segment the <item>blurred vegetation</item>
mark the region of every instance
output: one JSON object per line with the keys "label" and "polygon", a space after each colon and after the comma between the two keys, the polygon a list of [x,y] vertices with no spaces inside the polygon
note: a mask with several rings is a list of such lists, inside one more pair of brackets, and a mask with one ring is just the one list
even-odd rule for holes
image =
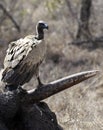
{"label": "blurred vegetation", "polygon": [[[24,0],[0,0],[0,4],[7,10],[8,14],[12,16],[12,17],[20,28],[20,32],[16,27],[8,15],[0,8],[0,58],[1,62],[0,63],[1,69],[3,66],[3,61],[9,42],[25,36],[29,34],[35,34],[35,27],[38,20],[43,20],[47,22],[49,26],[49,31],[45,33],[45,39],[47,46],[47,55],[45,60],[41,66],[40,70],[41,74],[41,78],[43,82],[47,82],[55,80],[61,77],[82,71],[94,69],[101,69],[102,74],[103,63],[102,65],[103,53],[103,12],[103,0],[91,0],[92,2],[90,9],[90,15],[87,21],[89,30],[91,34],[89,38],[83,37],[79,39],[76,37],[78,32],[79,28],[83,29],[82,25],[84,26],[86,22],[81,21],[81,16],[80,18],[81,11],[87,11],[83,7],[82,3],[86,0],[64,0],[66,1],[60,0],[28,0],[30,1]],[[65,130],[77,130],[75,129],[82,130],[102,130],[103,116],[103,77],[101,73],[100,76],[82,83],[70,89],[63,92],[52,97],[47,99],[46,101],[55,112],[61,125],[63,126]],[[26,88],[29,89],[34,87],[35,79],[33,78],[30,83],[26,85]],[[85,28],[81,31],[85,32]],[[79,34],[82,35],[83,33]]]}
{"label": "blurred vegetation", "polygon": [[51,0],[46,0],[46,3],[45,4],[49,12],[52,14],[61,7],[64,2],[65,1],[59,0],[53,0],[49,1]]}

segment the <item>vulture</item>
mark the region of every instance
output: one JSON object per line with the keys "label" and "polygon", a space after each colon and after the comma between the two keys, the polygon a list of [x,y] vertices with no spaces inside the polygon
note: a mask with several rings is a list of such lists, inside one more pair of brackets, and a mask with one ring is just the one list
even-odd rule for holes
{"label": "vulture", "polygon": [[45,56],[46,52],[46,46],[44,40],[44,29],[48,29],[48,25],[47,23],[43,21],[39,21],[36,26],[36,35],[29,35],[16,41],[14,41],[10,43],[8,48],[7,51],[4,61],[4,68],[2,74],[2,80],[5,84],[5,88],[9,88],[10,90],[14,90],[18,88],[26,83],[30,81],[33,76],[34,75],[35,75],[38,81],[38,86],[41,86],[42,84],[42,83],[39,76],[39,66],[42,62]]}

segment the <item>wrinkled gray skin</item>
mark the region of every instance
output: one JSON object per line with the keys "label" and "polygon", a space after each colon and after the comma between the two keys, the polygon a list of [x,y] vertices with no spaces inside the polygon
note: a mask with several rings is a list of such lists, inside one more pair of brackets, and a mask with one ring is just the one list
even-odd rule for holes
{"label": "wrinkled gray skin", "polygon": [[7,91],[9,92],[1,93],[0,96],[0,130],[64,130],[58,125],[57,120],[55,114],[50,110],[46,103],[42,102],[41,102],[34,104],[25,104],[21,103],[22,98],[24,97],[25,93],[18,91],[11,91],[13,92]]}

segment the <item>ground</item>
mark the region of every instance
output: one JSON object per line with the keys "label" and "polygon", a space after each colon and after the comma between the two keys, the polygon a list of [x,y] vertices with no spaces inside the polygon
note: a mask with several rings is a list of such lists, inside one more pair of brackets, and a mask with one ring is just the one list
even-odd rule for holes
{"label": "ground", "polygon": [[[69,12],[68,8],[65,3],[61,3],[61,6],[54,10],[54,12],[49,12],[45,5],[45,1],[41,2],[40,1],[36,2],[38,4],[32,4],[33,0],[29,0],[31,1],[23,3],[23,7],[27,7],[26,10],[23,21],[22,20],[21,24],[22,32],[18,36],[16,31],[8,27],[7,31],[11,30],[11,35],[4,30],[5,34],[2,36],[1,34],[3,40],[5,40],[4,44],[0,43],[0,47],[1,69],[3,66],[3,61],[8,43],[6,42],[17,36],[22,37],[26,36],[27,34],[31,34],[35,32],[35,25],[37,21],[42,19],[48,23],[49,27],[49,32],[46,31],[45,39],[47,46],[47,55],[45,59],[40,68],[40,74],[41,80],[45,83],[52,81],[65,76],[79,72],[88,70],[99,69],[100,73],[96,76],[86,81],[72,87],[45,100],[50,106],[51,110],[55,112],[60,125],[66,130],[103,130],[103,77],[102,72],[103,63],[102,65],[103,55],[103,43],[99,43],[95,45],[91,43],[86,43],[78,46],[71,43],[77,32],[78,24],[74,16]],[[102,4],[103,4],[102,0],[100,0],[96,5],[96,0],[93,0],[93,6],[92,13],[90,21],[90,30],[94,36],[99,36],[103,34],[102,23],[103,13]],[[73,0],[72,5],[77,17],[80,10],[80,4],[79,0]],[[34,78],[26,86],[26,88],[29,89],[34,87],[36,82]],[[21,21],[18,18],[17,21]],[[33,11],[34,8],[34,13]]]}

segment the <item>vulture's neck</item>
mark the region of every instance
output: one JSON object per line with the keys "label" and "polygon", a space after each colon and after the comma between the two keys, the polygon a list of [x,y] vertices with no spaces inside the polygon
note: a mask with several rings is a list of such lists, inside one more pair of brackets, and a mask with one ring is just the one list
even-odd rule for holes
{"label": "vulture's neck", "polygon": [[37,33],[36,37],[38,40],[42,40],[44,37],[44,33],[43,29],[37,28]]}

